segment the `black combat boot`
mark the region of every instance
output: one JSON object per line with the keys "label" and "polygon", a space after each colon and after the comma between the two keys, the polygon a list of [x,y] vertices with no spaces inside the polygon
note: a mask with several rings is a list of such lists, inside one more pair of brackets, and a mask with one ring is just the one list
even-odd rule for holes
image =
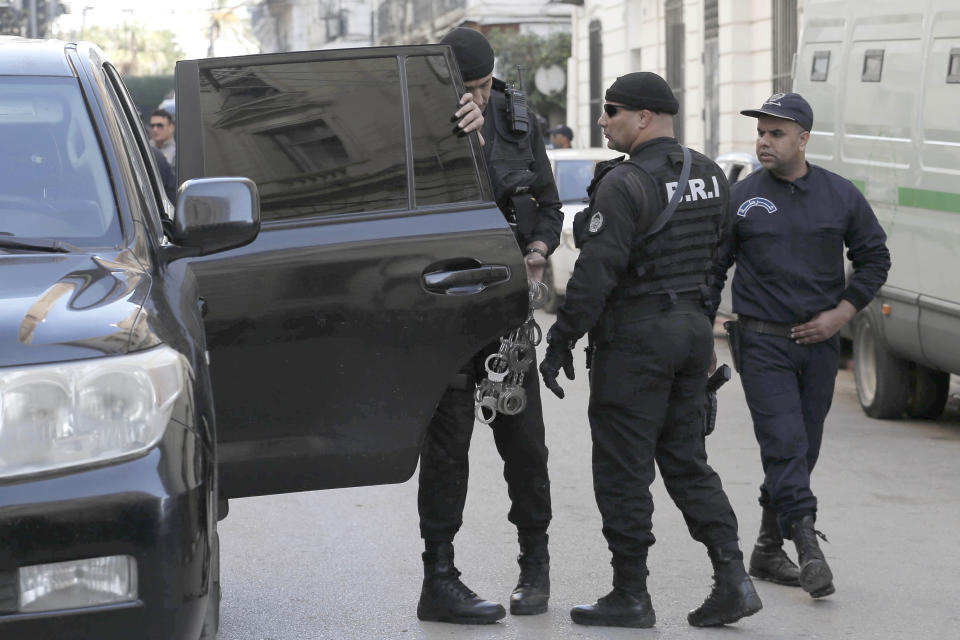
{"label": "black combat boot", "polygon": [[461,582],[459,578],[460,572],[455,568],[453,547],[451,543],[427,542],[427,550],[423,553],[424,571],[424,579],[416,616],[421,620],[445,622],[459,624],[489,624],[501,619],[506,615],[504,608],[498,604],[483,600]]}
{"label": "black combat boot", "polygon": [[783,585],[794,586],[800,586],[800,570],[790,559],[782,548],[783,540],[777,521],[776,513],[771,509],[764,507],[762,511],[761,525],[756,544],[750,557],[749,570],[749,576]]}
{"label": "black combat boot", "polygon": [[824,597],[836,592],[832,581],[832,573],[818,544],[817,535],[826,541],[826,537],[814,528],[814,515],[806,515],[801,518],[792,522],[790,530],[792,538],[797,550],[800,569],[800,586],[814,598]]}
{"label": "black combat boot", "polygon": [[572,608],[570,614],[572,621],[583,625],[639,628],[649,628],[655,625],[656,618],[649,594],[646,589],[646,579],[647,571],[645,565],[627,568],[614,566],[614,589],[607,595],[600,598],[593,605],[580,605]]}
{"label": "black combat boot", "polygon": [[742,553],[738,550],[720,547],[712,547],[707,549],[714,569],[714,583],[710,594],[701,606],[688,614],[688,623],[698,627],[717,626],[733,623],[744,617],[752,615],[761,610],[762,604],[748,575],[743,566]]}
{"label": "black combat boot", "polygon": [[520,576],[516,587],[510,597],[510,614],[515,615],[528,615],[541,614],[547,611],[550,591],[548,539],[547,533],[533,535],[520,535],[519,540],[521,552],[517,559],[520,567]]}

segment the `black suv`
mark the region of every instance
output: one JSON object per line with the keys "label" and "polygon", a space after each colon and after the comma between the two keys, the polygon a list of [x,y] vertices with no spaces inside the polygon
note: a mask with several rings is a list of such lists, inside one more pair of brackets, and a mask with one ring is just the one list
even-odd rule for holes
{"label": "black suv", "polygon": [[175,209],[164,195],[141,120],[116,71],[93,45],[0,37],[0,631],[3,638],[135,638],[164,640],[214,638],[220,601],[217,521],[226,515],[227,499],[242,496],[405,481],[416,467],[423,432],[449,379],[472,353],[523,320],[527,308],[526,275],[515,239],[493,200],[477,138],[456,136],[450,118],[463,87],[447,46],[377,48],[184,61],[177,66],[178,197]]}

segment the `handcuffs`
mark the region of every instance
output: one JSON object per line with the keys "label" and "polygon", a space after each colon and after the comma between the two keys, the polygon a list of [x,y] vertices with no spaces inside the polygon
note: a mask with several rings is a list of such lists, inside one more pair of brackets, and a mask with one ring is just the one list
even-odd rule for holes
{"label": "handcuffs", "polygon": [[535,360],[535,348],[542,341],[542,330],[533,318],[534,310],[542,307],[547,293],[547,285],[538,281],[531,281],[528,295],[530,304],[527,318],[524,323],[500,339],[499,350],[489,355],[485,360],[486,377],[479,382],[475,392],[476,417],[481,423],[490,424],[499,414],[514,415],[521,413],[525,409],[527,402],[526,394],[522,386],[526,372]]}

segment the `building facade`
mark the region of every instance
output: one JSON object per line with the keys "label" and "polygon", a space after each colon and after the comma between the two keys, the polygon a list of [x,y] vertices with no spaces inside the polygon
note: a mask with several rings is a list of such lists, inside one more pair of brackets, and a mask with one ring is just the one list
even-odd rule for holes
{"label": "building facade", "polygon": [[618,76],[634,71],[653,71],[665,77],[682,104],[674,124],[680,141],[711,156],[730,151],[753,151],[755,136],[755,122],[738,114],[741,109],[758,107],[772,92],[789,90],[803,0],[586,0],[572,11],[572,54],[568,64],[567,115],[580,146],[604,146],[597,122],[602,108],[604,91]]}
{"label": "building facade", "polygon": [[547,0],[532,0],[522,3],[511,0],[380,0],[375,23],[378,44],[406,44],[436,42],[450,29],[464,23],[470,23],[483,32],[495,27],[513,28],[522,33],[532,33],[545,36],[557,31],[570,31],[572,6]]}
{"label": "building facade", "polygon": [[260,42],[263,52],[274,52],[359,47],[374,45],[373,26],[377,0],[318,0],[314,2],[304,2],[300,0],[262,0],[250,7],[251,25],[254,34]]}

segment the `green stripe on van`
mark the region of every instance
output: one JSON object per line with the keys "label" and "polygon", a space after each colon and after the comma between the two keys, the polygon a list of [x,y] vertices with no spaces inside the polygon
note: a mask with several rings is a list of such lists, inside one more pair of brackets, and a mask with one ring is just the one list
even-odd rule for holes
{"label": "green stripe on van", "polygon": [[851,180],[852,184],[860,190],[862,194],[865,194],[865,181],[861,180]]}
{"label": "green stripe on van", "polygon": [[960,194],[956,193],[898,187],[898,201],[899,205],[960,213]]}

